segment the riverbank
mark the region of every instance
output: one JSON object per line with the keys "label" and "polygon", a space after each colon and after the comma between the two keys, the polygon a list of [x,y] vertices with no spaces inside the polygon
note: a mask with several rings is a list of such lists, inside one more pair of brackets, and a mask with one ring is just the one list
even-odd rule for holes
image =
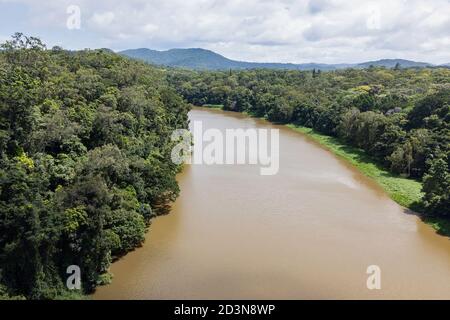
{"label": "riverbank", "polygon": [[422,182],[392,174],[380,165],[373,159],[361,150],[347,145],[336,138],[319,133],[310,128],[287,124],[289,128],[306,135],[325,147],[336,155],[346,160],[354,166],[365,175],[378,183],[395,202],[402,206],[418,213],[422,220],[431,226],[440,234],[446,236],[450,237],[450,221],[439,218],[425,216],[421,207],[421,201],[423,196],[422,189]]}
{"label": "riverbank", "polygon": [[315,141],[326,147],[335,154],[349,162],[365,175],[374,180],[385,190],[392,199],[402,206],[414,210],[419,210],[417,206],[420,202],[423,196],[422,190],[422,184],[418,181],[394,175],[379,165],[370,157],[361,150],[347,145],[343,143],[337,138],[321,134],[316,132],[311,128],[301,127],[289,124],[288,127],[294,130],[302,133],[310,137]]}
{"label": "riverbank", "polygon": [[[450,237],[450,221],[440,218],[424,216],[423,209],[421,203],[423,195],[422,191],[422,183],[416,180],[393,174],[379,164],[362,150],[348,145],[344,143],[337,138],[319,133],[310,128],[299,126],[292,124],[287,124],[286,126],[311,138],[338,156],[344,159],[350,163],[366,176],[378,183],[389,196],[393,200],[400,205],[419,214],[420,218],[426,223],[433,227],[439,234]],[[204,108],[223,109],[223,105],[205,105]],[[253,117],[249,112],[241,112],[244,114]]]}
{"label": "riverbank", "polygon": [[[96,300],[149,299],[400,299],[436,299],[450,296],[450,289],[442,279],[450,278],[449,262],[450,242],[411,214],[404,214],[405,209],[392,201],[370,178],[364,179],[357,168],[343,159],[338,161],[334,155],[305,135],[289,128],[238,113],[204,108],[193,108],[189,115],[192,130],[195,122],[202,121],[205,127],[223,131],[229,129],[279,129],[281,169],[276,176],[260,177],[256,166],[187,165],[177,177],[181,192],[169,215],[159,217],[153,221],[152,228],[144,245],[113,264],[110,270],[115,279],[110,285],[99,287],[92,298]],[[376,263],[390,274],[384,290],[367,290],[363,276],[367,266]]]}

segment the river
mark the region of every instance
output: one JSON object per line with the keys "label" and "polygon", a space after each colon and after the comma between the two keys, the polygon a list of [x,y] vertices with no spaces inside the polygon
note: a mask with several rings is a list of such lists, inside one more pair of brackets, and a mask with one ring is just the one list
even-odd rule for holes
{"label": "river", "polygon": [[[436,234],[434,230],[391,200],[378,186],[351,166],[303,135],[287,128],[236,113],[196,108],[190,114],[190,120],[202,120],[204,128],[276,128],[280,130],[280,168],[277,175],[261,176],[257,165],[187,165],[178,178],[181,194],[169,215],[156,218],[152,224],[144,245],[113,264],[111,270],[114,276],[112,284],[97,289],[93,299],[427,299],[450,299],[450,239]],[[368,290],[366,283],[369,276],[366,272],[369,265],[375,265],[380,267],[381,289]]]}

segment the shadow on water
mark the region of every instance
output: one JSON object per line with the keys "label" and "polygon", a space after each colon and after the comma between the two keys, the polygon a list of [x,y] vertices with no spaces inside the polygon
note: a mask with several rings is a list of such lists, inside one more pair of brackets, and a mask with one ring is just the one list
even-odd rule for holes
{"label": "shadow on water", "polygon": [[433,216],[429,216],[424,213],[423,203],[416,202],[411,205],[411,208],[404,208],[403,211],[405,214],[414,216],[418,217],[421,221],[430,226],[435,230],[435,233],[448,238],[450,241],[450,221],[445,219]]}

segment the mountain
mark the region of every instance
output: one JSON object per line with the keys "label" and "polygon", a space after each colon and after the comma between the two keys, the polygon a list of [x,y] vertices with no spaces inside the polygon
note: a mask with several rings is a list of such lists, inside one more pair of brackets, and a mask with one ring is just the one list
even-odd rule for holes
{"label": "mountain", "polygon": [[198,48],[182,49],[173,49],[165,51],[159,51],[142,48],[122,51],[118,53],[133,58],[142,60],[152,64],[169,66],[174,67],[181,67],[193,69],[223,70],[228,69],[248,69],[263,68],[272,69],[307,70],[318,69],[329,70],[337,68],[333,65],[311,63],[307,64],[275,63],[261,63],[237,61],[229,59],[212,51]]}
{"label": "mountain", "polygon": [[401,67],[407,68],[412,67],[427,67],[432,65],[427,63],[401,59],[385,59],[355,64],[331,64],[309,63],[298,64],[288,63],[266,63],[248,62],[232,60],[225,57],[212,51],[200,48],[178,49],[172,49],[165,51],[160,51],[143,48],[138,49],[132,49],[119,52],[119,54],[144,61],[153,64],[174,67],[178,67],[201,70],[217,70],[240,69],[255,69],[259,68],[293,70],[306,70],[319,69],[323,71],[350,68],[367,68],[371,66],[383,66],[387,68],[393,68],[399,63]]}
{"label": "mountain", "polygon": [[357,64],[357,67],[366,68],[372,66],[382,66],[388,68],[394,68],[397,64],[397,63],[403,68],[410,68],[415,67],[417,68],[430,67],[433,65],[428,63],[422,62],[417,62],[409,60],[399,59],[380,59],[382,60],[364,62],[364,63]]}

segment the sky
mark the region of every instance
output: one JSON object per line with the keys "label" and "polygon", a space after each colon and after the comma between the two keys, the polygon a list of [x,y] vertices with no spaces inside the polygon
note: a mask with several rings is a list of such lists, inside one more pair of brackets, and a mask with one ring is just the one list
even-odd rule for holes
{"label": "sky", "polygon": [[203,48],[212,50],[229,58],[243,61],[304,63],[309,62],[332,63],[353,63],[386,58],[401,58],[438,64],[450,62],[450,0],[379,0],[375,1],[345,0],[95,0],[0,0],[0,42],[4,41],[17,31],[39,37],[50,47],[58,45],[67,49],[106,48],[117,50],[136,48],[147,48],[159,50],[174,48]]}

